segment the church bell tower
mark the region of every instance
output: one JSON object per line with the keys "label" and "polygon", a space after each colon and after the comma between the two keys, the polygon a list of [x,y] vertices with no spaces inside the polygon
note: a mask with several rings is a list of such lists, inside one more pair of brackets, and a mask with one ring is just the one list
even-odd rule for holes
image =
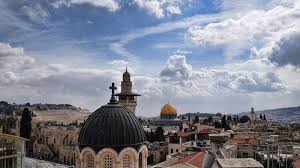
{"label": "church bell tower", "polygon": [[127,70],[127,67],[126,70],[123,74],[123,79],[121,83],[121,93],[115,94],[118,98],[118,103],[122,105],[128,109],[130,111],[134,113],[137,105],[137,96],[142,96],[138,94],[132,92],[132,81],[130,79],[130,74]]}

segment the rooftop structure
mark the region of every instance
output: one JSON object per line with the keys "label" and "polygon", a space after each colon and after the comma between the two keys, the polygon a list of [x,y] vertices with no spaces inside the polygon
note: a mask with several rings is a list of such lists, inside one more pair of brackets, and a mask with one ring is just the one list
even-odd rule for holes
{"label": "rooftop structure", "polygon": [[219,167],[220,168],[263,168],[263,165],[258,162],[255,160],[251,158],[230,158],[226,159],[217,159],[217,163]]}
{"label": "rooftop structure", "polygon": [[296,158],[294,161],[294,168],[300,168],[300,158]]}
{"label": "rooftop structure", "polygon": [[210,152],[202,152],[204,151],[199,152],[187,150],[181,152],[170,155],[168,155],[167,160],[163,162],[153,166],[153,168],[175,168],[179,167],[190,168],[194,168],[211,167],[214,162],[215,158]]}

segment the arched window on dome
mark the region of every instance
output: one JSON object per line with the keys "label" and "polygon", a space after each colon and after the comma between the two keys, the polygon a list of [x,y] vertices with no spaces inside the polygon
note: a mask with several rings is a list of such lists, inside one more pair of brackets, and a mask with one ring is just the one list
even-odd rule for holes
{"label": "arched window on dome", "polygon": [[94,156],[91,154],[87,154],[86,160],[87,158],[86,162],[87,160],[87,168],[94,168],[95,166],[94,160]]}
{"label": "arched window on dome", "polygon": [[112,168],[113,162],[112,157],[110,155],[106,155],[108,156],[105,156],[104,161],[104,168]]}
{"label": "arched window on dome", "polygon": [[131,168],[130,158],[129,155],[125,154],[123,157],[123,168]]}

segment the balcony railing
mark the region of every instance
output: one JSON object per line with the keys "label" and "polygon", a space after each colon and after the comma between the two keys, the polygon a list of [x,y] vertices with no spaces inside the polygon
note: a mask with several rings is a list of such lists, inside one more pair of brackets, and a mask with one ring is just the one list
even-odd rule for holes
{"label": "balcony railing", "polygon": [[17,150],[15,149],[7,149],[9,150],[3,149],[5,150],[0,149],[0,157],[4,156],[8,156],[17,154]]}

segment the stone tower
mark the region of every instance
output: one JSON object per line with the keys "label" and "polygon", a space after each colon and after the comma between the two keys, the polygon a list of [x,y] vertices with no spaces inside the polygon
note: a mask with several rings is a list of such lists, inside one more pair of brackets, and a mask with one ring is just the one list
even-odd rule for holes
{"label": "stone tower", "polygon": [[251,108],[250,117],[251,121],[256,121],[256,119],[257,115],[256,117],[256,112],[255,112],[253,107]]}
{"label": "stone tower", "polygon": [[141,96],[140,95],[132,92],[132,83],[130,79],[130,75],[126,67],[126,71],[123,74],[123,79],[121,83],[121,93],[115,94],[118,98],[118,103],[124,106],[130,111],[134,113],[137,105],[137,96]]}

